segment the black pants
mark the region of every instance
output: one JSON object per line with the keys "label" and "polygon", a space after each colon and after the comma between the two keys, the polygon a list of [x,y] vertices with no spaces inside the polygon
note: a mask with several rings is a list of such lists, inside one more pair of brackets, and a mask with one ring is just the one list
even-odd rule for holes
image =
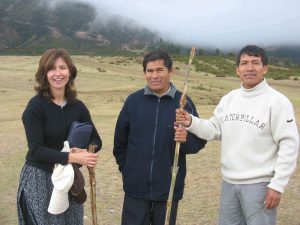
{"label": "black pants", "polygon": [[[137,198],[131,197],[125,194],[123,206],[122,219],[121,225],[164,225],[165,220],[166,208],[166,201],[154,201]],[[174,202],[173,201],[170,219],[170,225],[175,225],[176,221],[178,205],[178,201]]]}

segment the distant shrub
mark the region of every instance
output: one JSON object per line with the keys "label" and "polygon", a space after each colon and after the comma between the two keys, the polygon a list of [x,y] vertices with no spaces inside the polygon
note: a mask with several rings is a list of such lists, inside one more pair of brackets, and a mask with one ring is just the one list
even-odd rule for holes
{"label": "distant shrub", "polygon": [[271,77],[275,80],[279,80],[288,79],[288,78],[282,75],[278,74],[275,74]]}
{"label": "distant shrub", "polygon": [[197,86],[192,87],[195,89],[200,90],[206,90],[206,88],[202,85],[204,84],[201,84]]}
{"label": "distant shrub", "polygon": [[212,91],[212,89],[210,88],[204,87],[203,84],[199,84],[201,85],[194,86],[193,89],[199,90]]}
{"label": "distant shrub", "polygon": [[113,97],[110,97],[105,100],[108,102],[114,102],[114,101]]}
{"label": "distant shrub", "polygon": [[100,72],[106,72],[106,70],[99,67],[96,69]]}

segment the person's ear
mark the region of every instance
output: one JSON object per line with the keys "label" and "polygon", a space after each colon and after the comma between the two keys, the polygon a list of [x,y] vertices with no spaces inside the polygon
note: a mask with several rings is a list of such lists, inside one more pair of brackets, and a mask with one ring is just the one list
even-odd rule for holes
{"label": "person's ear", "polygon": [[238,77],[240,77],[240,73],[238,65],[236,68],[236,73]]}
{"label": "person's ear", "polygon": [[268,71],[268,66],[266,65],[264,66],[263,67],[264,70],[263,75],[265,75]]}

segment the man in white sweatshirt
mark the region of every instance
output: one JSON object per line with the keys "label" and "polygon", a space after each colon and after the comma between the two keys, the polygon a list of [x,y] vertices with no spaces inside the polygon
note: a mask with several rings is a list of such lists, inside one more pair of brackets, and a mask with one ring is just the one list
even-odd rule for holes
{"label": "man in white sweatshirt", "polygon": [[221,140],[221,169],[223,178],[220,203],[219,225],[276,225],[276,208],[280,202],[281,196],[296,166],[299,143],[299,136],[292,105],[285,96],[269,86],[264,78],[267,71],[267,58],[264,50],[258,46],[248,45],[241,50],[236,59],[236,71],[242,82],[241,88],[232,91],[223,97],[215,109],[213,115],[209,120],[199,119],[181,110],[177,110],[176,121],[186,127],[188,131],[206,140]]}

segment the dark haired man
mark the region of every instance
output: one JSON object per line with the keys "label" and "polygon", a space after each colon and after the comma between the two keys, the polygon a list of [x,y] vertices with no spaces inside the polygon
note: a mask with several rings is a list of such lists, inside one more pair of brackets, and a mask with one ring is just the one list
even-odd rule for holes
{"label": "dark haired man", "polygon": [[[196,153],[205,146],[206,142],[192,134],[188,134],[184,128],[175,127],[174,133],[175,111],[179,106],[179,101],[181,94],[170,81],[173,72],[172,61],[170,57],[166,52],[161,51],[157,51],[146,54],[143,63],[143,69],[147,82],[147,86],[135,92],[128,97],[121,111],[116,124],[114,140],[114,147],[113,151],[115,158],[123,177],[123,188],[125,193],[122,217],[122,225],[164,225],[166,209],[166,202],[168,197],[171,179],[171,169],[173,162],[175,147],[175,141],[181,142],[180,154],[178,164],[179,168],[175,187],[170,224],[175,225],[177,212],[178,202],[183,196],[184,182],[186,174],[186,154],[192,153]],[[190,98],[187,98],[187,104],[185,109],[195,116],[198,116],[194,105]]]}
{"label": "dark haired man", "polygon": [[223,179],[220,204],[219,225],[276,225],[276,208],[280,202],[281,196],[296,166],[299,143],[299,136],[292,105],[286,97],[269,86],[264,78],[268,69],[267,65],[268,61],[264,50],[258,46],[248,45],[239,52],[236,61],[236,71],[242,82],[241,88],[232,91],[221,99],[212,116],[209,120],[203,120],[195,117],[185,111],[177,110],[176,121],[186,126],[188,131],[207,140],[219,139],[222,143],[221,166]]}

